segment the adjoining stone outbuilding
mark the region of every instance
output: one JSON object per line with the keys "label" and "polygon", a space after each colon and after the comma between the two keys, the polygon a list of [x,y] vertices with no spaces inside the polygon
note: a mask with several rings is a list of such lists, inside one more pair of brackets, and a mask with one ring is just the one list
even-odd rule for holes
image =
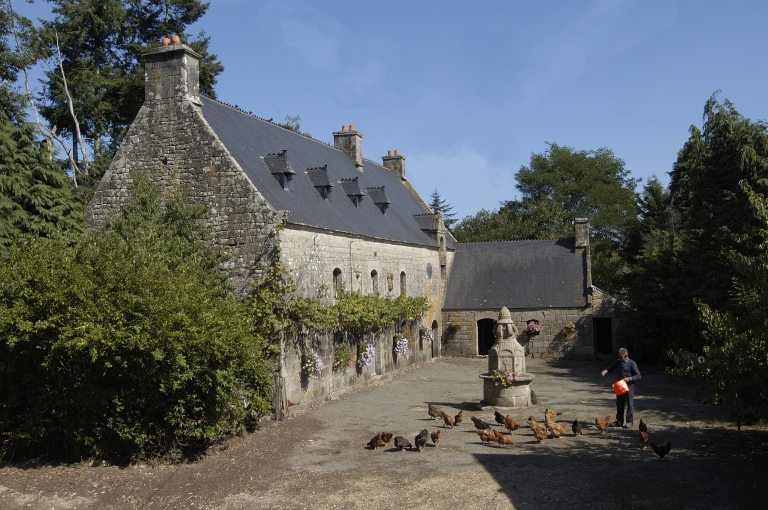
{"label": "adjoining stone outbuilding", "polygon": [[456,244],[452,268],[443,306],[443,352],[447,355],[465,356],[486,355],[494,342],[493,327],[500,309],[506,306],[519,329],[517,340],[526,350],[527,355],[541,357],[591,357],[602,354],[610,355],[621,340],[624,309],[621,304],[592,285],[588,223],[586,219],[576,219],[574,238],[547,240],[530,240]]}

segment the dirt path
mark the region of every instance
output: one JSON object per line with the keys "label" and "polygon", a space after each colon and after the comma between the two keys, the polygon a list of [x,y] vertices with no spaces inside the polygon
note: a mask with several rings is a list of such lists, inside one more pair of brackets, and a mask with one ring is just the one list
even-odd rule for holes
{"label": "dirt path", "polygon": [[[483,387],[477,375],[487,367],[484,359],[444,358],[319,407],[266,426],[197,463],[175,466],[89,467],[82,465],[55,466],[43,464],[15,465],[0,468],[0,509],[145,508],[299,509],[427,508],[478,509],[546,509],[619,508],[642,509],[737,509],[764,508],[768,489],[762,476],[768,459],[768,431],[748,430],[741,448],[726,407],[699,406],[691,402],[692,388],[668,376],[645,369],[636,393],[636,416],[649,424],[652,442],[672,441],[673,449],[663,461],[639,446],[637,430],[610,429],[606,436],[598,436],[593,419],[616,413],[609,381],[600,377],[601,363],[528,361],[528,371],[537,376],[533,384],[540,405],[526,410],[504,411],[521,424],[532,414],[541,421],[545,406],[562,411],[562,421],[585,421],[585,435],[546,440],[539,445],[527,426],[512,434],[515,445],[508,448],[481,444],[468,417],[473,415],[493,423],[493,410],[478,410]],[[377,431],[389,431],[412,440],[421,428],[442,431],[439,447],[429,444],[423,452],[365,448],[366,443]],[[451,430],[428,418],[426,401],[454,414],[463,409],[466,422]]]}

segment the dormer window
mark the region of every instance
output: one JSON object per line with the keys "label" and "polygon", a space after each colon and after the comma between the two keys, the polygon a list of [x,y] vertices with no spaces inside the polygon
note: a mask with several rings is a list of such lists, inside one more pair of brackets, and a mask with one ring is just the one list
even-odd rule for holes
{"label": "dormer window", "polygon": [[287,150],[284,150],[277,153],[269,154],[263,158],[270,172],[284,190],[291,190],[293,177],[295,174],[287,158]]}
{"label": "dormer window", "polygon": [[366,188],[367,192],[374,204],[381,210],[382,214],[386,214],[386,212],[391,202],[387,197],[385,193],[384,186],[380,186],[382,187]]}
{"label": "dormer window", "polygon": [[358,181],[358,177],[353,177],[355,178],[343,179],[340,182],[341,186],[347,196],[348,196],[355,206],[359,208],[361,205],[364,194],[360,188]]}
{"label": "dormer window", "polygon": [[306,172],[316,190],[318,191],[324,200],[331,201],[331,193],[333,185],[328,178],[327,169],[327,165],[320,167],[309,168]]}

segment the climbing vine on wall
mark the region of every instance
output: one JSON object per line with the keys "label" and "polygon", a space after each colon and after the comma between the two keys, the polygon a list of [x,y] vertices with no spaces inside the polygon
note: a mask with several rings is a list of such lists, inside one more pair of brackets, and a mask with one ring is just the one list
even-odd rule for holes
{"label": "climbing vine on wall", "polygon": [[426,297],[416,297],[400,296],[393,300],[388,298],[340,290],[334,306],[324,306],[318,298],[304,298],[297,294],[292,275],[280,261],[280,248],[277,244],[275,256],[267,274],[250,293],[247,300],[252,310],[256,330],[265,338],[270,339],[270,353],[274,354],[279,350],[278,343],[281,334],[305,331],[344,331],[358,338],[369,332],[416,321],[427,312],[429,305]]}

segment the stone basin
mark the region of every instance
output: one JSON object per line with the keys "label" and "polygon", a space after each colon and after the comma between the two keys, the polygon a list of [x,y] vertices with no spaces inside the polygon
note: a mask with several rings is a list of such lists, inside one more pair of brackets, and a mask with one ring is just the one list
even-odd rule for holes
{"label": "stone basin", "polygon": [[530,385],[535,376],[528,373],[518,374],[516,380],[506,387],[496,386],[492,378],[493,373],[484,373],[479,376],[484,381],[483,393],[484,397],[483,400],[484,404],[499,407],[516,408],[531,407],[531,394]]}

